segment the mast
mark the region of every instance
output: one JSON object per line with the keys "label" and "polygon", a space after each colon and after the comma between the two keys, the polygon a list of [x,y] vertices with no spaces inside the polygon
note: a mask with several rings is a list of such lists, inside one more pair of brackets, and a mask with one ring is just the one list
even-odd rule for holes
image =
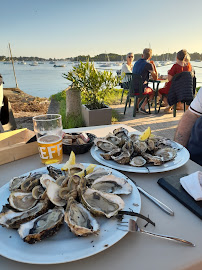
{"label": "mast", "polygon": [[12,56],[10,44],[9,42],[9,47],[11,59],[13,68],[14,75],[16,84],[16,88],[18,88],[18,85],[16,76],[14,66],[14,62]]}

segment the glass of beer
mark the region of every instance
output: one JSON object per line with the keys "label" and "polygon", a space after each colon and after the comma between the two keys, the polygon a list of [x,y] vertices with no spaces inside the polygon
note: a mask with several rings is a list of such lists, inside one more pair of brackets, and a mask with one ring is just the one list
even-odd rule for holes
{"label": "glass of beer", "polygon": [[33,117],[33,121],[34,129],[37,139],[40,157],[41,157],[41,161],[43,164],[60,163],[61,163],[63,158],[62,145],[62,119],[61,115],[57,114],[47,114],[45,115],[41,115]]}

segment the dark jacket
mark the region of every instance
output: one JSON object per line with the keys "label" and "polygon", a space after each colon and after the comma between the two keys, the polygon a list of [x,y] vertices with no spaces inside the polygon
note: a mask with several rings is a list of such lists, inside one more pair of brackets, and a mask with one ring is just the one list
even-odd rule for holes
{"label": "dark jacket", "polygon": [[168,95],[168,102],[170,106],[175,104],[179,102],[185,102],[188,104],[190,104],[193,99],[193,78],[191,72],[186,71],[175,75],[172,80],[171,86]]}

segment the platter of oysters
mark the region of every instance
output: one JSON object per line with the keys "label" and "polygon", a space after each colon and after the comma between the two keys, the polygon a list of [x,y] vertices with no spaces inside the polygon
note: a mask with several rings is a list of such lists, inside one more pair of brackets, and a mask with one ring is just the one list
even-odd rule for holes
{"label": "platter of oysters", "polygon": [[17,176],[10,180],[10,182],[0,188],[0,202],[1,207],[0,218],[0,232],[1,236],[0,247],[0,255],[16,261],[34,264],[55,264],[73,261],[88,257],[100,252],[113,245],[125,236],[128,233],[117,229],[117,215],[120,210],[132,211],[140,213],[141,201],[139,193],[133,182],[124,175],[117,171],[103,166],[85,163],[76,163],[71,153],[70,158],[66,164],[59,164],[38,169],[27,173],[21,176]]}
{"label": "platter of oysters", "polygon": [[184,165],[189,159],[190,155],[187,149],[181,145],[169,139],[160,136],[156,136],[151,133],[150,126],[143,133],[137,132],[129,133],[127,129],[120,127],[121,128],[114,129],[113,133],[109,133],[109,134],[102,138],[96,138],[94,141],[95,146],[91,148],[91,154],[94,159],[103,165],[119,170],[130,172],[145,173],[152,173],[163,172],[175,169],[180,167]]}

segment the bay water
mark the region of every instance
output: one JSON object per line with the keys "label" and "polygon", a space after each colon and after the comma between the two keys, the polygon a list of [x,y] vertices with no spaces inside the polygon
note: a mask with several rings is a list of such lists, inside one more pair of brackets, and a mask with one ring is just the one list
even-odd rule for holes
{"label": "bay water", "polygon": [[[54,65],[49,63],[49,60],[42,63],[44,64],[39,64],[36,66],[30,66],[31,62],[26,62],[26,65],[19,64],[16,62],[14,63],[18,86],[24,92],[33,96],[44,97],[48,98],[52,95],[57,93],[67,88],[71,83],[63,77],[64,72],[66,75],[72,68],[76,63],[68,62],[57,62],[56,65],[65,65],[65,67],[54,67]],[[2,62],[0,62],[0,73],[3,77],[4,84],[3,88],[10,88],[15,87],[15,80],[13,72],[12,64],[5,64]],[[197,82],[197,86],[202,86],[202,62],[190,61],[195,70],[196,74]],[[121,65],[117,63],[111,63],[111,67],[100,67],[104,64],[102,63],[95,63],[95,67],[99,70],[111,70],[115,76],[116,75],[116,71],[121,69]],[[168,70],[171,68],[172,64],[170,65],[157,67],[158,72],[162,75],[166,75]]]}

